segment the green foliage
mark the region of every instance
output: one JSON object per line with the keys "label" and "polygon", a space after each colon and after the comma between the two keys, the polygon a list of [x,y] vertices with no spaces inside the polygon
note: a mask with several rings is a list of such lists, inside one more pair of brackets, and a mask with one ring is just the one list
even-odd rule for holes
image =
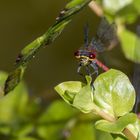
{"label": "green foliage", "polygon": [[[133,106],[135,102],[135,93],[134,89],[129,80],[125,74],[119,71],[113,69],[101,75],[95,80],[94,85],[95,91],[93,91],[93,90],[90,84],[91,83],[91,79],[86,84],[76,81],[72,81],[64,82],[55,87],[55,89],[66,102],[77,108],[81,111],[85,113],[88,113],[94,110],[95,104],[103,110],[111,114],[115,117],[122,116],[132,110]],[[125,98],[125,104],[123,100],[123,99]],[[93,95],[94,92],[94,96]]]}
{"label": "green foliage", "polygon": [[117,12],[129,4],[132,3],[133,0],[123,0],[123,2],[119,0],[113,0],[115,1],[109,0],[103,0],[104,7],[109,10],[115,13],[116,12]]}
{"label": "green foliage", "polygon": [[140,1],[138,0],[133,0],[134,7],[136,8],[139,14],[140,14]]}
{"label": "green foliage", "polygon": [[[135,103],[135,91],[128,78],[125,74],[117,70],[114,70],[112,69],[107,72],[102,74],[95,80],[94,84],[95,88],[94,97],[94,102],[101,108],[106,112],[107,112],[115,117],[123,116],[125,114],[132,110],[133,106]],[[125,103],[124,101],[125,98]]]}
{"label": "green foliage", "polygon": [[[5,96],[0,98],[0,139],[21,140],[60,140],[64,139],[69,140],[79,139],[84,140],[87,138],[90,140],[96,140],[98,136],[96,136],[96,132],[102,136],[108,138],[108,140],[112,140],[106,133],[98,132],[94,127],[92,123],[95,118],[94,118],[92,114],[83,115],[78,111],[66,104],[65,102],[57,100],[50,105],[42,108],[42,107],[39,101],[40,99],[36,98],[31,100],[25,85],[23,82],[17,86],[14,91],[13,91],[9,94]],[[0,72],[0,88],[3,88],[4,84],[4,82],[7,78],[7,74],[3,72]],[[84,136],[80,134],[84,133]],[[97,140],[102,140],[102,138],[101,138]]]}
{"label": "green foliage", "polygon": [[55,87],[55,89],[66,102],[75,107],[79,109],[81,109],[79,110],[85,113],[88,113],[92,111],[94,107],[93,100],[93,93],[92,93],[93,91],[90,85],[91,81],[91,79],[88,79],[90,77],[87,77],[87,81],[87,85],[86,85],[83,83],[76,81],[71,81],[62,83],[59,85]]}
{"label": "green foliage", "polygon": [[124,1],[118,0],[113,0],[115,1],[109,0],[102,0],[103,8],[107,17],[112,18],[115,20],[119,31],[118,36],[119,36],[119,40],[121,44],[122,49],[126,57],[127,58],[132,61],[135,62],[140,63],[140,55],[139,51],[138,51],[140,47],[139,42],[140,39],[137,37],[136,32],[136,26],[135,29],[135,33],[134,33],[130,31],[126,28],[125,29],[126,24],[129,25],[127,24],[131,25],[131,23],[134,27],[134,25],[139,18],[140,16],[140,1],[138,0],[122,0]]}
{"label": "green foliage", "polygon": [[128,124],[132,124],[136,122],[137,118],[137,117],[136,115],[132,113],[129,113],[119,118],[116,122],[112,123],[105,120],[101,120],[97,121],[95,125],[97,129],[99,129],[106,132],[113,133],[117,134],[118,132],[118,134],[122,132],[123,131],[125,127],[127,127]]}
{"label": "green foliage", "polygon": [[[86,79],[87,79],[87,83],[81,83],[77,81],[74,81],[64,82],[55,87],[55,89],[67,103],[68,103],[84,113],[93,113],[97,114],[103,118],[104,118],[104,120],[100,120],[96,122],[96,128],[110,133],[118,134],[122,134],[124,129],[130,124],[136,123],[137,119],[136,115],[129,113],[132,109],[134,105],[135,101],[135,91],[129,80],[125,74],[117,70],[112,69],[98,76],[94,83],[93,84],[95,89],[94,91],[91,85],[91,78],[87,76]],[[139,132],[139,130],[135,136],[136,138]],[[136,129],[134,125],[132,126]],[[125,98],[125,103],[124,101]]]}
{"label": "green foliage", "polygon": [[140,38],[138,37],[133,33],[125,29],[124,29],[119,33],[120,43],[121,41],[123,51],[126,57],[131,60],[135,62],[140,63],[140,55],[139,51],[140,47]]}
{"label": "green foliage", "polygon": [[[117,70],[111,70],[98,76],[93,85],[91,85],[93,79],[89,76],[86,76],[86,83],[79,81],[72,81],[64,82],[56,86],[55,89],[64,100],[66,102],[58,101],[53,102],[49,107],[42,109],[42,106],[35,100],[30,100],[25,84],[23,82],[19,83],[22,79],[24,73],[28,63],[36,54],[41,48],[52,43],[61,33],[69,22],[71,21],[71,16],[75,14],[88,4],[92,0],[73,0],[68,3],[64,9],[56,19],[56,22],[50,27],[46,33],[39,37],[24,48],[19,55],[16,61],[16,67],[8,76],[5,72],[0,72],[0,136],[12,140],[64,140],[62,139],[71,140],[75,140],[79,139],[82,140],[89,139],[87,140],[106,139],[111,140],[109,133],[112,135],[115,140],[123,140],[130,137],[123,131],[126,129],[130,131],[135,139],[140,139],[140,122],[136,115],[131,112],[135,102],[135,91],[128,78],[125,74]],[[118,26],[118,35],[125,57],[133,61],[140,63],[140,55],[139,51],[140,45],[140,38],[135,34],[129,31],[125,26],[125,24],[133,24],[140,15],[140,0],[124,0],[123,2],[119,0],[102,0],[103,7],[106,14],[106,16],[113,18],[116,22]],[[108,133],[102,133],[94,129],[92,121],[96,121],[95,126],[98,129]],[[95,117],[96,115],[101,118],[97,122]],[[11,92],[6,96],[2,95]],[[70,107],[69,105],[73,106],[74,108]]]}

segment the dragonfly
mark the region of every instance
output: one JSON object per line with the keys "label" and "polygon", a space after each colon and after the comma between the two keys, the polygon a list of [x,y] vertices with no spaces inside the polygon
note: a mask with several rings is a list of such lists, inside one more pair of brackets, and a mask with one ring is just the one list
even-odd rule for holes
{"label": "dragonfly", "polygon": [[104,51],[111,46],[113,46],[113,44],[116,44],[117,37],[116,34],[116,30],[117,28],[115,23],[109,23],[106,18],[102,18],[100,23],[96,34],[95,37],[94,36],[90,42],[89,41],[89,36],[88,38],[89,30],[88,25],[85,26],[84,31],[84,44],[83,48],[81,48],[74,53],[74,55],[78,61],[78,66],[77,73],[78,73],[83,76],[85,76],[85,74],[82,73],[82,67],[84,67],[86,71],[86,74],[90,75],[91,76],[95,74],[98,76],[98,69],[99,67],[105,71],[107,71],[110,69],[100,61],[97,58],[97,54],[98,52],[102,52]]}

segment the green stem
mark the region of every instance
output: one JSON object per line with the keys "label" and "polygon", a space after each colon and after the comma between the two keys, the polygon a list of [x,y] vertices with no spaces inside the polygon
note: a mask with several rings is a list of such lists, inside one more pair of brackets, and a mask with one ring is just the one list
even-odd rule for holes
{"label": "green stem", "polygon": [[50,44],[58,37],[66,26],[71,20],[72,15],[74,15],[77,13],[91,1],[92,0],[73,0],[67,4],[64,9],[64,10],[61,11],[59,15],[56,19],[56,20],[55,24],[50,27],[46,33],[32,42],[23,49],[16,60],[16,67],[9,75],[5,83],[4,92],[4,94],[6,94],[13,90],[19,83],[22,79],[26,68],[28,63],[35,57],[36,53],[38,53],[41,48]]}
{"label": "green stem", "polygon": [[[93,112],[94,114],[96,112],[99,116],[108,121],[113,123],[114,122],[117,120],[116,118],[112,116],[100,109],[99,108],[99,107],[95,105]],[[122,132],[129,140],[136,140],[137,139],[133,133],[126,127]]]}

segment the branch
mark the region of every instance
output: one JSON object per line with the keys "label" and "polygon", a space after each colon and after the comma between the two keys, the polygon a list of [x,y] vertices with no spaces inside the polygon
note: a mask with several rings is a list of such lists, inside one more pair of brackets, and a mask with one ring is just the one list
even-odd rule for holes
{"label": "branch", "polygon": [[89,7],[97,16],[102,17],[104,15],[102,7],[96,2],[95,1],[91,1],[88,5]]}
{"label": "branch", "polygon": [[19,83],[22,79],[26,68],[28,63],[32,60],[42,47],[46,46],[52,43],[61,33],[66,26],[71,20],[71,16],[74,15],[84,8],[91,0],[72,0],[72,1],[68,3],[64,9],[64,10],[61,11],[59,15],[56,19],[56,20],[55,24],[50,27],[47,32],[40,37],[39,37],[24,48],[18,56],[16,60],[16,65],[14,71],[11,72],[8,77],[5,83],[4,91],[5,95],[14,89]]}

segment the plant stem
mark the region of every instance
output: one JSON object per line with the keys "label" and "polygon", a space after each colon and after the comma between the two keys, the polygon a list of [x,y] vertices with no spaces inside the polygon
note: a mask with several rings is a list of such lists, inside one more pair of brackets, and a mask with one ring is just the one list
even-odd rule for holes
{"label": "plant stem", "polygon": [[16,65],[14,70],[9,74],[7,79],[5,83],[4,90],[4,95],[8,94],[11,91],[17,86],[22,79],[26,69],[27,65],[36,55],[40,50],[42,48],[45,46],[49,45],[54,42],[55,39],[59,36],[66,26],[72,20],[72,16],[74,15],[83,9],[91,0],[72,0],[65,6],[64,10],[61,11],[55,22],[43,35],[39,37],[29,44],[24,48],[22,50],[18,56],[16,60]]}
{"label": "plant stem", "polygon": [[89,7],[97,16],[102,17],[103,15],[103,10],[99,4],[96,3],[98,2],[92,1],[88,4]]}
{"label": "plant stem", "polygon": [[131,131],[127,128],[126,128],[121,132],[130,140],[137,140],[137,139]]}
{"label": "plant stem", "polygon": [[110,122],[115,122],[116,120],[116,118],[110,115],[102,110],[96,105],[94,103],[94,108],[93,113],[96,113],[97,114],[104,119]]}
{"label": "plant stem", "polygon": [[[108,121],[113,123],[116,122],[117,119],[114,117],[110,115],[102,110],[101,110],[96,106],[94,111],[92,112],[96,112],[99,116]],[[129,140],[136,140],[137,139],[133,133],[126,127],[122,132]]]}

